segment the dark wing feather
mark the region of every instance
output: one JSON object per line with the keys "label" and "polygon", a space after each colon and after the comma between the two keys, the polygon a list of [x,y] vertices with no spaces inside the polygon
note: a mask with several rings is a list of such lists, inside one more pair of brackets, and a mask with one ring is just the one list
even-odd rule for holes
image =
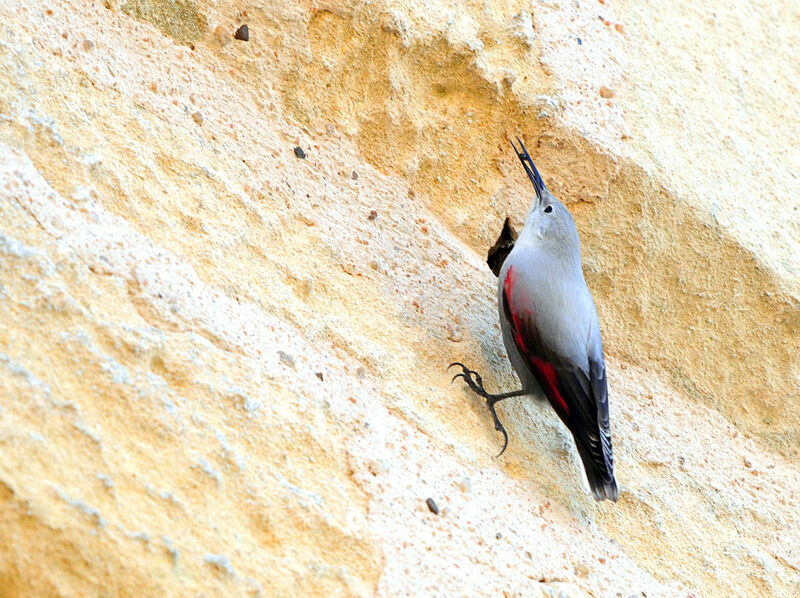
{"label": "dark wing feather", "polygon": [[558,353],[542,339],[535,322],[535,306],[513,310],[508,297],[509,288],[505,288],[503,294],[503,308],[513,334],[515,343],[532,375],[539,383],[549,402],[573,436],[595,497],[599,500],[606,498],[616,501],[618,493],[613,471],[613,461],[609,422],[609,415],[605,366],[601,356],[599,360],[589,360],[589,373],[585,371],[567,357]]}

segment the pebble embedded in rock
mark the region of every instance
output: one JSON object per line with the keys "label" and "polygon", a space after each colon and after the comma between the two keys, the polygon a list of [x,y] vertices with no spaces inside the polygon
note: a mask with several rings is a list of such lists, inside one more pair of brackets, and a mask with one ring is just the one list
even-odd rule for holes
{"label": "pebble embedded in rock", "polygon": [[83,42],[83,48],[85,51],[89,51],[93,49],[95,45],[94,42],[86,38]]}
{"label": "pebble embedded in rock", "polygon": [[324,381],[324,376],[323,372],[316,372],[315,375],[320,381]]}
{"label": "pebble embedded in rock", "polygon": [[614,91],[609,88],[605,86],[602,86],[599,91],[601,97],[605,99],[609,99],[614,97],[615,94]]}
{"label": "pebble embedded in rock", "polygon": [[192,114],[193,119],[198,125],[202,125],[203,123],[203,117],[201,113],[202,112],[197,111]]}
{"label": "pebble embedded in rock", "polygon": [[237,29],[233,37],[238,40],[245,41],[245,42],[249,41],[249,31],[248,27],[245,23]]}
{"label": "pebble embedded in rock", "polygon": [[432,498],[426,498],[426,503],[429,509],[433,514],[438,515],[439,513],[439,509],[435,502]]}
{"label": "pebble embedded in rock", "polygon": [[302,159],[306,159],[306,154],[303,149],[299,146],[294,147],[294,152],[297,158]]}
{"label": "pebble embedded in rock", "polygon": [[378,215],[376,210],[371,210],[368,217],[368,220],[373,221],[377,218],[377,214]]}
{"label": "pebble embedded in rock", "polygon": [[351,178],[352,180],[356,180],[359,178],[358,174],[354,169],[351,174]]}
{"label": "pebble embedded in rock", "polygon": [[278,351],[278,355],[281,362],[290,367],[294,369],[295,365],[294,360],[292,356],[282,351]]}

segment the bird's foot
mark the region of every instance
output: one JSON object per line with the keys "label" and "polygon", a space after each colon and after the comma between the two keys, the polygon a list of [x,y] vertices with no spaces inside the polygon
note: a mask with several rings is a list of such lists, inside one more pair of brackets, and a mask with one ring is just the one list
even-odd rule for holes
{"label": "bird's foot", "polygon": [[498,418],[495,408],[496,403],[510,396],[517,396],[513,393],[508,393],[493,395],[487,392],[484,388],[482,378],[480,374],[459,362],[454,362],[447,368],[449,369],[456,365],[462,368],[462,372],[458,373],[452,378],[451,382],[460,377],[466,381],[470,389],[477,394],[485,399],[493,419],[496,431],[502,432],[504,439],[504,444],[500,452],[496,457],[500,457],[506,449],[508,444],[508,435],[503,425]]}

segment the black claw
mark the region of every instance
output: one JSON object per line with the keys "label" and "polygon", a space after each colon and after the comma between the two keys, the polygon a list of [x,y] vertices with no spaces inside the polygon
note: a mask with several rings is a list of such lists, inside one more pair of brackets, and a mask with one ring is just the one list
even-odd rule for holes
{"label": "black claw", "polygon": [[504,453],[508,445],[508,435],[506,431],[502,425],[501,426],[499,430],[499,431],[503,433],[504,437],[504,444],[500,452],[494,457],[497,458],[501,457]]}
{"label": "black claw", "polygon": [[496,400],[487,399],[487,404],[489,408],[494,421],[496,431],[498,431],[502,433],[504,437],[504,443],[503,447],[500,452],[495,458],[499,458],[505,451],[507,447],[508,443],[508,435],[503,425],[500,421],[496,413],[495,406]]}
{"label": "black claw", "polygon": [[[471,390],[482,397],[487,398],[487,394],[483,386],[482,379],[478,373],[470,369],[460,362],[455,362],[448,367],[449,370],[452,366],[457,365],[462,368],[463,371],[457,374],[452,378],[451,383],[457,378],[459,377],[463,378]],[[475,379],[473,381],[473,375]]]}
{"label": "black claw", "polygon": [[452,379],[451,380],[451,385],[457,378],[461,377],[465,379],[466,380],[464,373],[459,373],[455,375],[454,375]]}

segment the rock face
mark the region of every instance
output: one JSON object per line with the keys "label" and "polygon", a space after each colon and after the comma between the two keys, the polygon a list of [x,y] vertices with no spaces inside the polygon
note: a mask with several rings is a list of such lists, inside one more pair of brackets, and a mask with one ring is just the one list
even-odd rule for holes
{"label": "rock face", "polygon": [[[460,3],[344,0],[338,3],[139,0],[25,2],[6,0],[0,4],[0,592],[3,596],[230,595],[788,596],[800,594],[800,132],[797,108],[800,16],[796,2],[666,3],[489,1]],[[573,443],[553,413],[524,398],[500,407],[512,440],[503,458],[487,412],[444,368],[457,359],[480,371],[492,392],[517,388],[499,339],[492,273],[483,260],[507,216],[519,228],[533,193],[506,139],[522,136],[551,189],[571,208],[582,236],[585,271],[600,313],[606,347],[620,501],[596,505],[584,487]],[[249,42],[232,38],[247,23]]]}

